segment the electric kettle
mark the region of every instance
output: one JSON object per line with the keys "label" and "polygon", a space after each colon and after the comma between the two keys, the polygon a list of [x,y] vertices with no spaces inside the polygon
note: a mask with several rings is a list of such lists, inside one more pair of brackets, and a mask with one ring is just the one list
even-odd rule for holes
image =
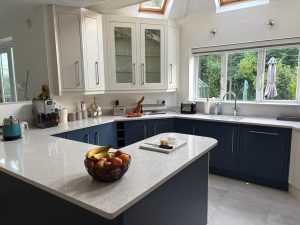
{"label": "electric kettle", "polygon": [[19,138],[22,136],[21,127],[19,121],[11,116],[9,117],[11,118],[5,118],[3,121],[3,137],[5,141],[14,140]]}

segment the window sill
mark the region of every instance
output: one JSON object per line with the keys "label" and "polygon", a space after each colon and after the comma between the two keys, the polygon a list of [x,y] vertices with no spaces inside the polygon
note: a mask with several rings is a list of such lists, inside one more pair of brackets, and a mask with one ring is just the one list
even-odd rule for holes
{"label": "window sill", "polygon": [[[300,107],[300,104],[295,102],[249,102],[237,101],[237,104],[240,105],[251,105],[256,106],[254,105],[261,106],[287,106]],[[214,101],[219,103],[226,104],[234,104],[234,101],[226,100],[228,101],[219,100]],[[206,102],[206,99],[197,99],[199,100],[194,100],[194,102],[198,103],[202,103]]]}

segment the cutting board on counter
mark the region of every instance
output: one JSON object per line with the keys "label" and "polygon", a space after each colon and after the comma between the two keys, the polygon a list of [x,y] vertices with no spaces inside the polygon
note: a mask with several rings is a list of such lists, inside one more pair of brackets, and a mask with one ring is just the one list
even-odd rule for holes
{"label": "cutting board on counter", "polygon": [[174,147],[171,149],[167,149],[159,147],[160,141],[162,139],[155,139],[150,141],[149,141],[146,143],[142,143],[139,147],[140,149],[154,151],[163,153],[167,153],[167,154],[172,152],[178,149],[186,144],[187,144],[187,142],[183,140],[175,140],[177,141],[173,144],[170,144],[168,145]]}

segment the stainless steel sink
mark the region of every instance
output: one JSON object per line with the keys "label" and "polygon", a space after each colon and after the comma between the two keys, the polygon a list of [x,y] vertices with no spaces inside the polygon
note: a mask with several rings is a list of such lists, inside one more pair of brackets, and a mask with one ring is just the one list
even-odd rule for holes
{"label": "stainless steel sink", "polygon": [[281,116],[277,117],[277,120],[288,121],[293,121],[300,122],[300,117],[298,116]]}
{"label": "stainless steel sink", "polygon": [[243,119],[245,117],[240,116],[226,115],[211,115],[209,116],[213,119],[220,120],[235,121],[239,121]]}

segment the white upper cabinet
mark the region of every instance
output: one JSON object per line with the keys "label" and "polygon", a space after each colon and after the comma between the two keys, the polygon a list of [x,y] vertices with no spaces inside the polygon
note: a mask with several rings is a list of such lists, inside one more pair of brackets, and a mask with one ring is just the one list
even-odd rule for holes
{"label": "white upper cabinet", "polygon": [[61,93],[68,92],[81,92],[94,94],[99,93],[105,89],[104,78],[104,70],[102,28],[102,16],[99,14],[88,10],[61,6],[54,6],[54,28],[56,32],[56,47],[59,82],[60,82]]}
{"label": "white upper cabinet", "polygon": [[167,61],[166,56],[166,50],[167,52],[165,29],[166,31],[166,25],[164,22],[160,24],[155,24],[156,20],[142,21],[138,21],[138,19],[125,19],[121,17],[113,18],[114,19],[109,18],[107,23],[109,32],[108,36],[109,48],[108,47],[110,66],[110,89],[116,91],[128,90],[137,91],[145,91],[145,89],[149,91],[167,90],[167,72],[166,65]]}
{"label": "white upper cabinet", "polygon": [[58,10],[56,15],[57,21],[57,25],[59,53],[60,68],[59,69],[61,80],[61,85],[62,89],[67,90],[82,90],[83,86],[83,71],[82,62],[81,45],[80,16],[77,10],[62,11]]}
{"label": "white upper cabinet", "polygon": [[141,84],[142,88],[153,89],[165,89],[165,57],[166,59],[165,52],[165,25],[157,25],[141,24],[141,58],[140,56],[141,62]]}
{"label": "white upper cabinet", "polygon": [[102,15],[92,12],[86,10],[82,12],[82,26],[83,30],[82,35],[83,44],[84,60],[83,59],[84,65],[84,73],[86,78],[85,81],[85,86],[87,91],[96,91],[105,89],[104,78],[103,44],[102,25]]}
{"label": "white upper cabinet", "polygon": [[168,33],[168,81],[168,89],[176,89],[177,87],[178,72],[179,72],[178,62],[179,52],[178,54],[179,36],[179,30],[177,24],[173,22],[170,22],[167,29]]}
{"label": "white upper cabinet", "polygon": [[109,47],[110,55],[110,69],[111,73],[110,80],[110,85],[112,90],[124,90],[128,89],[137,88],[139,83],[139,79],[137,69],[137,53],[136,24],[134,23],[110,22],[109,29],[109,35],[110,49]]}

